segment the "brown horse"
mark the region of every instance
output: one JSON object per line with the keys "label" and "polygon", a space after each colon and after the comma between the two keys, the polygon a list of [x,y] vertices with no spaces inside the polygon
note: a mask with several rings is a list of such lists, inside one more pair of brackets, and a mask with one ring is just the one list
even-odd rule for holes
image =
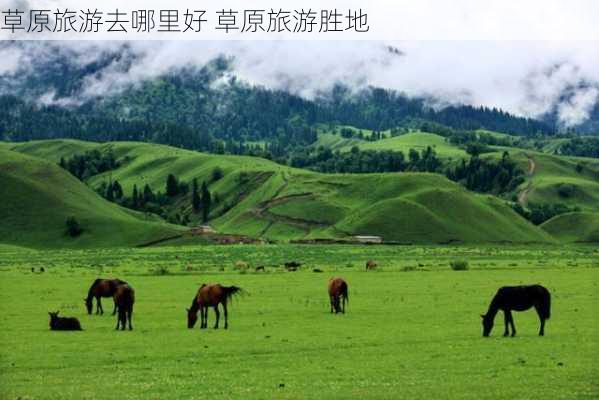
{"label": "brown horse", "polygon": [[373,270],[377,268],[378,266],[377,262],[373,260],[368,260],[366,264],[366,270]]}
{"label": "brown horse", "polygon": [[[117,279],[101,279],[99,278],[94,281],[89,289],[87,298],[83,298],[89,315],[92,315],[93,305],[93,299],[95,296],[97,304],[96,314],[103,314],[103,308],[101,304],[101,297],[114,297],[114,294],[118,286],[127,284],[127,282]],[[117,306],[116,302],[115,302],[112,315],[116,315]]]}
{"label": "brown horse", "polygon": [[115,329],[118,330],[121,325],[121,330],[125,330],[125,327],[128,319],[129,330],[132,330],[132,317],[133,307],[135,300],[135,293],[134,289],[127,284],[124,284],[117,287],[114,296],[114,302],[118,309],[117,325]]}
{"label": "brown horse", "polygon": [[330,278],[328,286],[328,292],[330,300],[331,312],[339,313],[340,312],[345,313],[345,306],[346,302],[349,302],[348,297],[348,286],[346,282],[341,278]]}
{"label": "brown horse", "polygon": [[213,307],[215,312],[216,318],[214,329],[218,329],[220,314],[218,307],[221,303],[224,312],[225,324],[224,329],[228,329],[228,318],[227,301],[234,295],[244,293],[241,288],[234,286],[227,287],[219,284],[203,284],[198,291],[196,295],[193,299],[190,308],[186,308],[188,319],[188,328],[192,329],[197,321],[197,314],[199,309],[201,320],[200,330],[207,328],[208,312],[208,307]]}

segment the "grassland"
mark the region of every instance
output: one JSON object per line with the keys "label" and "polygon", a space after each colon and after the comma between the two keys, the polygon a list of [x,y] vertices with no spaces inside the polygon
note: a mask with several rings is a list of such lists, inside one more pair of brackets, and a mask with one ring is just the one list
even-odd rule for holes
{"label": "grassland", "polygon": [[352,138],[344,138],[338,134],[326,133],[320,134],[318,140],[314,145],[328,147],[334,150],[345,151],[350,151],[353,146],[356,146],[362,150],[372,150],[379,151],[383,150],[400,151],[407,155],[410,149],[414,149],[420,151],[425,150],[428,146],[432,147],[440,158],[447,160],[463,158],[467,158],[467,153],[459,147],[448,143],[445,138],[436,134],[418,131],[413,131],[402,135],[374,141],[369,141]]}
{"label": "grassland", "polygon": [[581,212],[573,212],[556,216],[540,226],[551,235],[563,242],[582,242],[595,243],[599,242],[599,213]]}
{"label": "grassland", "polygon": [[[183,231],[181,227],[164,223],[151,216],[147,216],[118,206],[105,200],[56,164],[15,152],[0,149],[0,187],[6,188],[0,210],[0,241],[5,244],[39,248],[76,247],[131,246],[174,234]],[[83,234],[76,238],[71,238],[66,235],[66,218],[75,216],[80,222],[84,230]]]}
{"label": "grassland", "polygon": [[[86,183],[94,188],[111,180],[119,180],[126,194],[131,193],[134,183],[140,188],[147,183],[155,190],[162,190],[167,175],[171,173],[188,182],[194,178],[209,182],[209,188],[220,200],[213,209],[211,224],[221,232],[242,234],[280,241],[297,239],[344,238],[355,235],[380,235],[386,240],[404,243],[495,242],[550,242],[554,240],[545,232],[522,219],[501,201],[490,196],[477,195],[439,175],[420,173],[393,174],[327,175],[285,167],[263,159],[248,157],[209,155],[160,145],[124,142],[99,144],[58,140],[27,143],[15,146],[13,150],[34,156],[48,158],[53,161],[94,148],[106,151],[109,147],[123,164],[118,169],[91,177]],[[181,212],[191,212],[189,197],[181,197],[171,207]],[[212,182],[211,173],[216,166],[223,170],[224,178]]]}
{"label": "grassland", "polygon": [[[34,252],[4,246],[0,262],[0,398],[79,399],[147,398],[174,399],[184,398],[283,399],[412,398],[493,399],[502,398],[551,399],[591,399],[599,396],[596,361],[599,354],[596,311],[599,306],[599,266],[596,247],[484,247],[286,246],[247,246]],[[484,312],[492,295],[501,284],[543,283],[552,293],[552,315],[543,338],[536,337],[538,322],[534,312],[516,313],[517,338],[500,338],[502,320],[499,314],[492,338],[482,339],[478,313]],[[91,281],[98,276],[118,276],[130,282],[137,291],[133,332],[115,332],[113,316],[86,316],[82,300]],[[201,282],[220,282],[244,287],[249,295],[235,299],[230,308],[230,330],[187,330],[184,311]],[[347,315],[330,315],[325,282],[332,275],[342,275],[350,284],[350,301]],[[84,332],[49,332],[46,311],[57,310],[81,320]],[[236,260],[267,266],[265,273],[233,271]],[[281,262],[297,259],[306,264],[301,272],[282,272]],[[471,270],[458,272],[448,269],[450,259],[469,260]],[[364,272],[363,262],[375,258],[382,268],[376,272]],[[163,276],[154,272],[161,267],[171,272]],[[315,267],[325,270],[321,275],[310,271]]]}

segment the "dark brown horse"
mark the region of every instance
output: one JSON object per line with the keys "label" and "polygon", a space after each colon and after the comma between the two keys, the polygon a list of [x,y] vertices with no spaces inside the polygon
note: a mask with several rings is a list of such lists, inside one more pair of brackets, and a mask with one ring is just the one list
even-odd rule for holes
{"label": "dark brown horse", "polygon": [[59,311],[54,312],[48,312],[50,317],[50,321],[49,325],[51,330],[68,331],[81,331],[82,329],[79,321],[77,318],[69,317],[58,317]]}
{"label": "dark brown horse", "polygon": [[121,330],[125,330],[126,324],[128,320],[129,330],[132,330],[132,319],[133,307],[135,300],[135,293],[134,289],[127,284],[123,284],[118,286],[114,294],[114,302],[118,309],[117,325],[115,329],[118,330],[120,324]]}
{"label": "dark brown horse", "polygon": [[504,336],[509,336],[509,324],[512,330],[511,337],[515,336],[516,332],[514,323],[511,311],[525,311],[534,306],[540,319],[540,328],[539,335],[543,337],[545,321],[550,318],[551,297],[549,291],[544,287],[540,285],[501,287],[492,300],[486,314],[482,315],[483,332],[483,336],[488,337],[493,327],[495,317],[499,310],[504,311],[505,327]]}
{"label": "dark brown horse", "polygon": [[[87,298],[84,299],[88,314],[92,314],[93,306],[93,298],[96,298],[97,305],[96,314],[103,314],[103,308],[101,304],[101,297],[114,297],[114,294],[118,286],[128,283],[118,279],[101,279],[99,278],[94,281],[89,289]],[[115,301],[112,315],[116,315],[117,306]]]}
{"label": "dark brown horse", "polygon": [[348,286],[346,282],[341,278],[330,278],[328,285],[328,292],[330,300],[331,312],[339,313],[340,312],[345,313],[345,305],[348,301]]}
{"label": "dark brown horse", "polygon": [[219,284],[203,284],[192,301],[190,308],[186,309],[188,318],[188,328],[192,329],[197,321],[197,313],[200,312],[201,320],[200,330],[207,328],[208,312],[208,307],[213,307],[215,312],[216,318],[214,329],[218,329],[220,313],[217,305],[221,304],[224,312],[225,324],[224,329],[228,329],[228,318],[227,301],[234,295],[244,293],[241,288],[234,286],[227,287]]}

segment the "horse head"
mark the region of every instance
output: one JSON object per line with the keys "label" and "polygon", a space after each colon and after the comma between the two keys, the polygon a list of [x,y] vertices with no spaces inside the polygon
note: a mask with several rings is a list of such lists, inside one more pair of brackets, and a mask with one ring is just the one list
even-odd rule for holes
{"label": "horse head", "polygon": [[482,323],[483,329],[483,335],[484,337],[488,337],[493,327],[493,318],[491,318],[487,315],[485,314],[481,314]]}
{"label": "horse head", "polygon": [[196,323],[198,318],[197,316],[197,312],[195,312],[188,308],[186,308],[187,314],[188,324],[188,328],[190,329],[194,327]]}
{"label": "horse head", "polygon": [[93,314],[92,313],[93,306],[92,303],[92,298],[91,296],[87,298],[85,298],[83,299],[89,315]]}

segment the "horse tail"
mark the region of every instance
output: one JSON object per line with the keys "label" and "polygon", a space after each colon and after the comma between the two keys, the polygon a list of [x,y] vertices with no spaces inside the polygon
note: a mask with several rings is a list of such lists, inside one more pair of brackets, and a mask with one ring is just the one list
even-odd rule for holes
{"label": "horse tail", "polygon": [[349,286],[345,285],[344,284],[342,293],[344,297],[348,304],[349,304],[348,287]]}
{"label": "horse tail", "polygon": [[550,319],[550,317],[551,311],[550,313],[551,305],[551,295],[549,291],[547,289],[546,294],[546,305],[545,303],[546,308],[544,311],[545,316],[544,314],[545,319]]}
{"label": "horse tail", "polygon": [[225,302],[226,302],[235,295],[239,294],[242,295],[246,292],[241,288],[236,286],[232,286],[228,287],[224,286],[223,290],[225,294]]}

